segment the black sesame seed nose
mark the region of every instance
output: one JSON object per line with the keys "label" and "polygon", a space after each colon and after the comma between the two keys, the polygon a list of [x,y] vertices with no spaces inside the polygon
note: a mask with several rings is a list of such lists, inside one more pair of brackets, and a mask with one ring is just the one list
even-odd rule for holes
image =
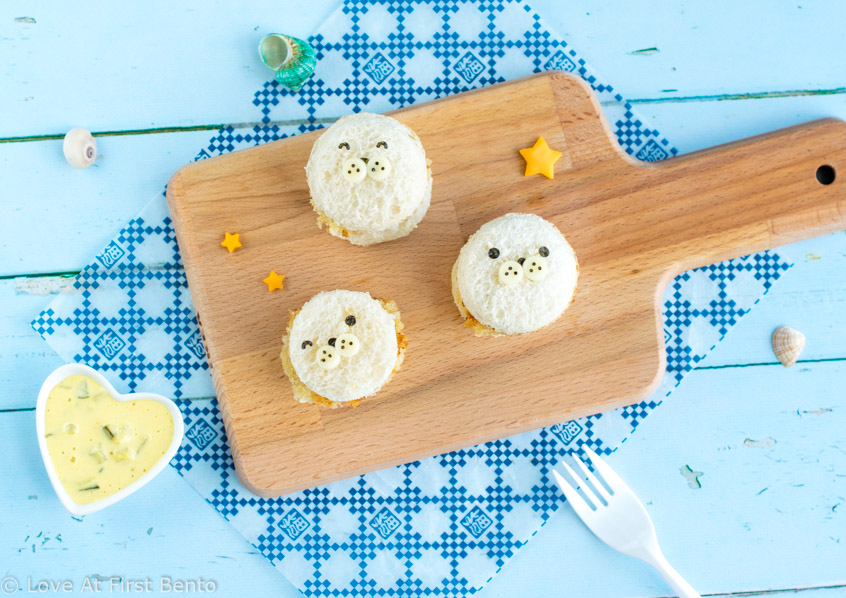
{"label": "black sesame seed nose", "polygon": [[356,323],[356,319],[354,315],[348,315],[345,320],[345,324],[349,326],[354,326]]}
{"label": "black sesame seed nose", "polygon": [[337,339],[334,337],[333,337],[329,339],[328,343],[329,345],[334,347]]}
{"label": "black sesame seed nose", "polygon": [[548,257],[549,255],[549,250],[546,246],[541,246],[539,249],[539,254],[543,257]]}

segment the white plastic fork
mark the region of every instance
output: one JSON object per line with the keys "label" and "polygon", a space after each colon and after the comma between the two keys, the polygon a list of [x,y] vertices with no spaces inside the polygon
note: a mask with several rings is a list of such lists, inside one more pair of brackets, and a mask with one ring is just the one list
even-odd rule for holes
{"label": "white plastic fork", "polygon": [[653,522],[641,502],[617,474],[588,447],[582,446],[596,472],[605,481],[604,486],[577,456],[571,455],[583,475],[579,475],[563,460],[561,464],[577,486],[567,481],[558,471],[552,470],[559,486],[576,513],[596,536],[612,548],[622,553],[639,559],[651,565],[661,574],[672,589],[682,598],[702,598],[667,561],[659,547]]}

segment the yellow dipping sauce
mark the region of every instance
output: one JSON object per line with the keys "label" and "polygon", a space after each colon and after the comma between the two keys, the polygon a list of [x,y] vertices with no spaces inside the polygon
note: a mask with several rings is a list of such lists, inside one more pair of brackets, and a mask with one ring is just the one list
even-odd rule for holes
{"label": "yellow dipping sauce", "polygon": [[51,460],[62,485],[73,501],[82,506],[107,497],[125,488],[143,476],[167,451],[173,439],[174,423],[168,408],[155,400],[143,399],[121,402],[113,398],[98,382],[87,376],[75,375],[65,379],[51,390],[45,406],[45,438]]}

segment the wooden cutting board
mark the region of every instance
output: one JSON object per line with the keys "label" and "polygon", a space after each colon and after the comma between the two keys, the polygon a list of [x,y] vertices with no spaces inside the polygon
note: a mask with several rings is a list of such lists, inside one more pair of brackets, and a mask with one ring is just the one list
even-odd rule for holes
{"label": "wooden cutting board", "polygon": [[[660,301],[666,284],[682,271],[846,227],[846,122],[826,119],[657,163],[640,163],[620,150],[594,96],[583,81],[563,73],[547,73],[400,110],[393,114],[419,134],[431,162],[434,176],[432,206],[417,230],[404,239],[371,247],[356,247],[317,228],[303,169],[318,131],[187,165],[171,178],[167,193],[235,464],[243,485],[260,496],[275,496],[636,402],[652,393],[665,370]],[[582,271],[574,303],[556,323],[530,335],[477,339],[459,317],[450,292],[450,270],[464,241],[484,222],[511,211],[533,212],[555,223],[575,249]],[[331,410],[296,403],[277,356],[289,313],[319,291],[338,288],[363,291],[398,302],[410,344],[403,367],[378,395],[353,408]],[[539,135],[564,154],[556,165],[554,180],[523,176],[524,162],[517,149],[533,145]],[[285,274],[285,289],[269,293],[262,280],[271,269]],[[243,247],[231,255],[220,245],[224,232],[240,233]]]}

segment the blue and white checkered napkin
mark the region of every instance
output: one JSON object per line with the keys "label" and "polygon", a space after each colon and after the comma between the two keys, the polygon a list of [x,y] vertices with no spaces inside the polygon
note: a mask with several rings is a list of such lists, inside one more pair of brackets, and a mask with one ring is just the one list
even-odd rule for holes
{"label": "blue and white checkered napkin", "polygon": [[[480,589],[563,503],[558,491],[548,478],[549,469],[562,455],[585,444],[605,454],[617,447],[789,267],[778,255],[768,252],[684,273],[666,291],[664,317],[668,367],[663,384],[650,401],[275,499],[254,497],[240,485],[234,471],[214,394],[165,199],[158,197],[132,221],[77,278],[71,290],[59,296],[32,324],[64,359],[90,364],[110,376],[118,388],[147,390],[189,400],[180,401],[186,424],[185,441],[171,465],[307,596],[354,596],[465,595]],[[295,95],[271,81],[256,93],[253,102],[263,125],[247,129],[222,128],[197,155],[201,159],[316,128],[319,120],[361,110],[379,112],[548,69],[576,71],[593,86],[622,146],[643,160],[660,160],[676,153],[666,139],[644,125],[613,87],[601,82],[574,50],[549,31],[523,1],[406,2],[349,2],[333,14],[311,40],[319,57],[318,73]],[[299,119],[306,124],[286,127],[277,123]]]}

